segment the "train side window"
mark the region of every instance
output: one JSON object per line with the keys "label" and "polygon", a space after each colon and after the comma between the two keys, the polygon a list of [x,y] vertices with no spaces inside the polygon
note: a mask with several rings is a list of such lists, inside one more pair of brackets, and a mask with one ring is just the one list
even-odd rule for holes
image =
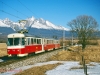
{"label": "train side window", "polygon": [[54,42],[58,44],[60,42],[57,40]]}
{"label": "train side window", "polygon": [[37,39],[37,44],[41,44],[41,39]]}
{"label": "train side window", "polygon": [[59,45],[59,40],[57,42]]}
{"label": "train side window", "polygon": [[25,38],[22,38],[22,45],[25,45]]}
{"label": "train side window", "polygon": [[52,40],[53,45],[54,44],[54,40]]}
{"label": "train side window", "polygon": [[45,38],[44,40],[44,44],[47,44],[47,40]]}
{"label": "train side window", "polygon": [[34,44],[37,44],[37,42],[35,38],[34,40]]}
{"label": "train side window", "polygon": [[49,40],[49,44],[53,43],[52,42],[52,40]]}
{"label": "train side window", "polygon": [[51,40],[51,45],[53,42],[53,40]]}
{"label": "train side window", "polygon": [[55,45],[57,43],[55,39]]}
{"label": "train side window", "polygon": [[49,40],[49,44],[51,44],[51,40]]}
{"label": "train side window", "polygon": [[30,38],[28,38],[28,46],[30,43]]}
{"label": "train side window", "polygon": [[31,44],[35,43],[33,42],[33,38],[31,38]]}
{"label": "train side window", "polygon": [[56,41],[56,45],[58,43],[57,39]]}
{"label": "train side window", "polygon": [[25,44],[28,45],[28,42],[26,37],[25,42]]}
{"label": "train side window", "polygon": [[47,44],[49,44],[49,40],[47,40]]}
{"label": "train side window", "polygon": [[52,39],[52,43],[53,45],[53,41]]}
{"label": "train side window", "polygon": [[51,40],[47,40],[47,44],[51,44]]}
{"label": "train side window", "polygon": [[58,41],[57,42],[58,44]]}
{"label": "train side window", "polygon": [[50,40],[48,40],[48,44],[50,44]]}

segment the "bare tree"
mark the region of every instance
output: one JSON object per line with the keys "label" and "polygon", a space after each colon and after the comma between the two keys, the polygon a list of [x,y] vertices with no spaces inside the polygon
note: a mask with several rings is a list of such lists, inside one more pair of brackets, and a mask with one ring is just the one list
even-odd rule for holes
{"label": "bare tree", "polygon": [[76,33],[77,36],[82,45],[82,50],[84,51],[85,48],[89,39],[91,39],[94,35],[94,34],[98,29],[97,30],[98,24],[94,18],[92,16],[82,15],[83,16],[79,16],[75,19],[69,22],[68,25],[69,26],[71,27],[71,31]]}

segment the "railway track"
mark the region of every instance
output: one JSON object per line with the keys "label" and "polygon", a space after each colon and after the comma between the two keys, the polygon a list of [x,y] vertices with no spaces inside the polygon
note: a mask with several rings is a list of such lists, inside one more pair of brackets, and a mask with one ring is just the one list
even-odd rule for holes
{"label": "railway track", "polygon": [[47,59],[53,55],[57,54],[60,50],[61,52],[61,49],[57,49],[57,50],[50,51],[37,54],[31,55],[26,57],[18,58],[20,57],[16,58],[9,58],[6,56],[1,58],[6,60],[3,61],[5,62],[0,62],[0,70],[2,68],[6,70],[17,68],[23,66],[27,66],[27,65],[36,63],[41,62],[47,61]]}
{"label": "railway track", "polygon": [[16,58],[12,57],[4,56],[5,57],[0,57],[1,60],[2,58],[3,62],[0,62],[0,67],[3,66],[8,65],[12,63],[22,59],[23,58],[19,58],[19,60],[17,56]]}
{"label": "railway track", "polygon": [[[8,65],[13,63],[16,62],[22,61],[28,59],[32,57],[36,57],[36,56],[44,54],[44,52],[42,53],[36,54],[23,57],[11,57],[5,56],[0,58],[5,62],[0,62],[0,67]],[[47,52],[46,51],[46,53],[47,53]]]}

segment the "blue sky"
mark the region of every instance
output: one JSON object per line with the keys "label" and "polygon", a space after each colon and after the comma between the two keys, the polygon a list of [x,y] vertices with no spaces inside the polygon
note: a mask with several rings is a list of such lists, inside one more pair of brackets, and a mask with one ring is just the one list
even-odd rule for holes
{"label": "blue sky", "polygon": [[[100,23],[100,0],[0,0],[0,19],[10,18],[9,19],[16,22],[21,19],[25,19],[33,16],[38,19],[38,18],[42,18],[51,22],[56,25],[60,25],[65,27],[68,28],[67,23],[74,19],[78,16],[83,15],[87,15],[91,16],[97,20],[95,21],[97,21],[99,25]],[[3,12],[2,11],[2,10],[13,15],[15,15],[13,16],[12,16]],[[14,16],[21,17],[19,18],[14,17]]]}

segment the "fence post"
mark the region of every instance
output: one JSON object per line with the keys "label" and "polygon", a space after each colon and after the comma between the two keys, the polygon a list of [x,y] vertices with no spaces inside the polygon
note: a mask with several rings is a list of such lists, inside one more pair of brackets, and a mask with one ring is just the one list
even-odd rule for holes
{"label": "fence post", "polygon": [[83,62],[84,72],[85,75],[89,75],[87,73],[87,65],[85,64],[85,60],[83,58]]}
{"label": "fence post", "polygon": [[87,65],[85,65],[85,75],[89,75],[87,73]]}
{"label": "fence post", "polygon": [[84,70],[84,74],[87,75],[88,75],[87,72],[87,65],[85,65],[84,55],[83,57],[82,55],[82,61]]}

